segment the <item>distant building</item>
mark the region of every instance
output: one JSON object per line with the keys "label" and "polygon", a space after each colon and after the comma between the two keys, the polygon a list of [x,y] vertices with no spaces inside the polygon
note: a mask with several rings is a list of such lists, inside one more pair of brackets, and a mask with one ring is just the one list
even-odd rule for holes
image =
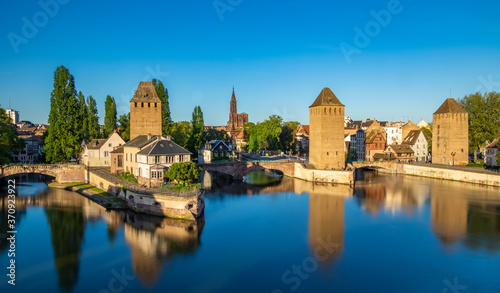
{"label": "distant building", "polygon": [[330,88],[325,87],[320,93],[314,102],[309,108],[310,131],[309,154],[309,163],[320,169],[342,169],[345,167],[344,144],[344,106],[335,95]]}
{"label": "distant building", "polygon": [[119,147],[125,144],[125,142],[115,130],[108,138],[104,139],[93,139],[89,140],[85,139],[82,143],[82,150],[81,163],[87,166],[94,167],[99,166],[103,166],[110,167],[112,162],[110,153]]}
{"label": "distant building", "polygon": [[367,134],[365,143],[366,151],[366,160],[369,161],[373,161],[374,155],[377,154],[383,154],[386,147],[386,143],[384,133],[380,132],[374,130]]}
{"label": "distant building", "polygon": [[365,143],[366,139],[366,135],[365,131],[360,128],[359,128],[356,133],[356,152],[357,160],[360,161],[365,161],[366,159],[366,148]]}
{"label": "distant building", "polygon": [[389,160],[396,160],[399,162],[407,163],[412,162],[415,160],[414,153],[413,149],[408,145],[404,144],[400,145],[389,145],[384,151],[384,153]]}
{"label": "distant building", "polygon": [[414,152],[414,156],[416,161],[425,162],[428,160],[428,152],[429,144],[422,130],[412,130],[407,136],[403,142],[403,144],[410,146]]}
{"label": "distant building", "polygon": [[309,125],[300,125],[297,130],[295,135],[296,137],[296,146],[297,150],[300,154],[304,154],[308,153],[309,147]]}
{"label": "distant building", "polygon": [[11,120],[11,124],[16,124],[16,126],[19,122],[19,112],[12,109],[5,109],[5,111],[7,115]]}
{"label": "distant building", "polygon": [[430,125],[424,120],[422,120],[416,125],[421,129],[431,129]]}
{"label": "distant building", "polygon": [[351,134],[350,137],[349,151],[348,152],[350,156],[353,160],[354,156],[356,156],[357,142],[356,134]]}
{"label": "distant building", "polygon": [[403,140],[402,129],[401,127],[391,126],[393,125],[386,127],[384,127],[384,129],[386,133],[386,140],[387,144],[401,144]]}
{"label": "distant building", "polygon": [[491,166],[499,166],[498,162],[497,161],[497,155],[499,151],[499,149],[500,137],[499,137],[487,146],[485,148],[485,158],[484,160],[486,165]]}
{"label": "distant building", "polygon": [[208,164],[212,162],[212,161],[216,161],[226,159],[230,156],[230,150],[228,146],[221,140],[213,140],[208,142],[204,145],[198,149],[198,164]]}
{"label": "distant building", "polygon": [[244,125],[248,123],[248,114],[244,113],[238,114],[237,111],[237,102],[235,97],[234,88],[233,86],[232,98],[231,96],[230,105],[230,109],[229,120],[227,124],[227,131],[237,130],[243,127]]}
{"label": "distant building", "polygon": [[469,126],[468,113],[460,106],[456,100],[452,98],[448,98],[433,115],[432,163],[439,164],[452,164],[465,165],[468,163],[469,135]]}
{"label": "distant building", "polygon": [[162,103],[157,94],[152,82],[148,81],[141,81],[133,97],[130,101],[130,138],[131,140],[140,135],[162,135],[162,120],[161,111]]}
{"label": "distant building", "polygon": [[30,135],[28,136],[20,136],[20,138],[24,139],[25,145],[24,149],[21,150],[17,153],[13,153],[13,158],[14,162],[25,164],[31,164],[39,162],[39,158],[41,157],[43,151],[43,147],[44,143],[42,138],[40,136]]}
{"label": "distant building", "polygon": [[420,130],[420,129],[416,124],[411,121],[407,121],[409,122],[404,125],[403,124],[402,130],[402,134],[403,140],[405,139],[410,132],[410,131],[415,130]]}

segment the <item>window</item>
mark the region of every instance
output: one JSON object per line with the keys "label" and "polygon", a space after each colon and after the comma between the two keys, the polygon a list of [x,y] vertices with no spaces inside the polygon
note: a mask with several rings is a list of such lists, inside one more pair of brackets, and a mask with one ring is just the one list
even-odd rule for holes
{"label": "window", "polygon": [[156,179],[156,175],[157,175],[156,171],[152,171],[151,173],[151,177],[154,179]]}
{"label": "window", "polygon": [[112,144],[110,143],[109,142],[108,147],[112,147]]}
{"label": "window", "polygon": [[89,157],[94,157],[94,152],[92,151],[89,152]]}
{"label": "window", "polygon": [[156,109],[157,107],[157,103],[154,103],[155,107]]}
{"label": "window", "polygon": [[137,102],[135,102],[135,107],[137,107]]}
{"label": "window", "polygon": [[128,152],[126,155],[126,161],[128,161]]}
{"label": "window", "polygon": [[150,108],[150,103],[148,103],[148,108]]}
{"label": "window", "polygon": [[222,145],[218,148],[221,149],[222,149]]}
{"label": "window", "polygon": [[109,152],[107,151],[104,152],[104,157],[109,157]]}
{"label": "window", "polygon": [[154,157],[155,163],[155,164],[159,164],[160,162],[160,156],[156,156]]}
{"label": "window", "polygon": [[144,103],[142,101],[141,106],[142,107],[144,107]]}

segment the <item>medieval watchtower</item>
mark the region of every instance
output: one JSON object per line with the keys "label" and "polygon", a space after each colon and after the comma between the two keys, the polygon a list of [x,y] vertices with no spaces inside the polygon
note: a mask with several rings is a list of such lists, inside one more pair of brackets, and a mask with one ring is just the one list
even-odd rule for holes
{"label": "medieval watchtower", "polygon": [[140,135],[162,135],[162,130],[161,101],[159,98],[152,82],[148,81],[141,81],[133,97],[130,101],[130,138],[131,140]]}
{"label": "medieval watchtower", "polygon": [[310,132],[309,162],[318,169],[343,169],[345,166],[344,141],[344,111],[345,107],[327,86],[321,92],[314,102],[309,108]]}
{"label": "medieval watchtower", "polygon": [[468,113],[460,106],[456,100],[452,98],[448,98],[433,115],[433,128],[432,151],[432,163],[437,164],[451,164],[466,165],[468,162],[468,151],[469,147],[468,134],[468,129],[469,125],[468,118]]}

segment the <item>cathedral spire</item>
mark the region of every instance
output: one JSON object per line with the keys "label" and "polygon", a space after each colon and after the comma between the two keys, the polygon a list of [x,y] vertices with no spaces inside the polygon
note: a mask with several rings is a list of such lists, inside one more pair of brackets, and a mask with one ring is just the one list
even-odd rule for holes
{"label": "cathedral spire", "polygon": [[233,87],[232,96],[231,100],[235,100],[235,95],[234,88],[234,84]]}

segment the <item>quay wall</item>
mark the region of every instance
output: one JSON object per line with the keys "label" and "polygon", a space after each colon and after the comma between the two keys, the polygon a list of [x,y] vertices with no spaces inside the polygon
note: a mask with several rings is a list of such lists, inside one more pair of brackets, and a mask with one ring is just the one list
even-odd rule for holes
{"label": "quay wall", "polygon": [[445,168],[446,167],[437,167],[407,164],[403,164],[393,163],[391,169],[385,169],[383,168],[377,169],[381,172],[409,175],[439,179],[472,183],[500,187],[500,174],[486,173],[462,170]]}

